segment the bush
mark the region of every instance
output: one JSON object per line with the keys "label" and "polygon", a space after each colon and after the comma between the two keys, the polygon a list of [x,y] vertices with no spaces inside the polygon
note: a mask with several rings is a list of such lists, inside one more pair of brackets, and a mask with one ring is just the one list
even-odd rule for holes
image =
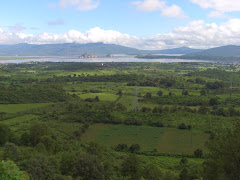
{"label": "bush", "polygon": [[197,157],[201,158],[203,155],[203,151],[202,150],[198,148],[198,149],[194,151],[194,156]]}
{"label": "bush", "polygon": [[185,124],[183,123],[181,124],[180,124],[178,128],[181,129],[186,129],[187,128]]}

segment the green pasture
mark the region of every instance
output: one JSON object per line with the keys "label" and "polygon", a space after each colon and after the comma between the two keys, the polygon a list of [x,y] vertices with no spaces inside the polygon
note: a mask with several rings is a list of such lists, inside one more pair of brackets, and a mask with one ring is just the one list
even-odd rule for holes
{"label": "green pasture", "polygon": [[97,96],[99,97],[100,101],[107,101],[114,102],[118,97],[118,95],[105,93],[86,93],[88,94],[83,94],[78,96],[83,99],[91,98],[95,98]]}
{"label": "green pasture", "polygon": [[[145,164],[149,164],[152,163],[158,165],[158,167],[162,168],[163,169],[173,170],[174,168],[177,172],[179,170],[180,172],[181,168],[180,166],[180,162],[182,158],[183,157],[179,157],[163,156],[148,156],[140,155],[141,158]],[[202,164],[204,160],[203,159],[195,158],[187,158],[190,165],[191,164]]]}
{"label": "green pasture", "polygon": [[9,126],[11,130],[17,133],[21,133],[20,134],[24,131],[26,131],[29,127],[30,124],[37,122],[40,122],[37,120],[38,116],[30,114],[31,115],[27,115],[19,116],[14,118],[1,121],[0,122],[1,123],[8,125],[8,128]]}
{"label": "green pasture", "polygon": [[38,108],[44,107],[49,105],[52,103],[35,103],[33,104],[0,104],[0,112],[11,113],[16,113],[25,111],[33,109]]}
{"label": "green pasture", "polygon": [[209,135],[200,131],[179,130],[172,128],[164,128],[144,126],[137,126],[115,125],[95,124],[89,128],[87,132],[82,136],[82,140],[87,141],[95,141],[102,144],[109,146],[115,146],[122,143],[130,145],[135,144],[140,144],[142,151],[150,151],[156,148],[159,152],[163,153],[176,154],[192,154],[195,149],[199,148],[204,149],[204,144],[207,139]]}

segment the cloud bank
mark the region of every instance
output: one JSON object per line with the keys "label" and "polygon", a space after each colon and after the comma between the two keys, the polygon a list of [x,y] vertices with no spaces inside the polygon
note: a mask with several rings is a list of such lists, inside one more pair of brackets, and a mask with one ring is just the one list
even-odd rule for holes
{"label": "cloud bank", "polygon": [[212,13],[211,11],[209,15],[211,17],[213,17],[223,16],[224,13],[229,12],[240,11],[240,1],[238,0],[191,0],[191,2],[200,6],[201,8],[206,9],[212,9]]}
{"label": "cloud bank", "polygon": [[157,11],[161,11],[161,16],[171,17],[175,17],[179,18],[186,17],[184,13],[180,7],[174,4],[175,5],[168,6],[165,1],[157,0],[145,0],[143,1],[135,1],[131,3],[131,4],[136,6],[137,10],[147,12]]}
{"label": "cloud bank", "polygon": [[59,4],[61,8],[66,8],[72,6],[76,7],[78,11],[79,10],[82,11],[86,11],[90,10],[95,9],[99,6],[99,0],[60,0]]}
{"label": "cloud bank", "polygon": [[81,32],[76,30],[71,30],[65,33],[61,34],[45,33],[37,35],[28,34],[15,32],[15,33],[4,32],[0,27],[0,44],[14,44],[19,43],[42,44],[67,43],[91,43],[102,42],[108,44],[115,44],[138,48],[141,49],[158,49],[173,48],[177,47],[186,46],[194,48],[207,48],[231,44],[240,45],[240,19],[230,19],[230,20],[219,25],[212,23],[206,23],[201,20],[191,22],[185,26],[180,27],[173,29],[171,33],[163,34],[159,34],[147,37],[142,38],[138,37],[112,30],[104,30],[98,27],[92,28],[85,32]]}

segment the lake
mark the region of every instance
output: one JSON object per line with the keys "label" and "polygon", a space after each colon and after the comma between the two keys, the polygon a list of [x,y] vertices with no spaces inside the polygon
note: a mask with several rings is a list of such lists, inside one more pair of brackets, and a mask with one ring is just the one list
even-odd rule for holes
{"label": "lake", "polygon": [[30,59],[25,59],[7,60],[1,60],[0,63],[25,63],[33,61],[36,62],[159,62],[166,63],[185,62],[209,62],[211,61],[198,60],[180,59],[142,59],[134,58],[134,56],[125,56],[121,57],[103,58],[84,59],[82,59],[74,57],[45,57],[47,58],[42,57]]}

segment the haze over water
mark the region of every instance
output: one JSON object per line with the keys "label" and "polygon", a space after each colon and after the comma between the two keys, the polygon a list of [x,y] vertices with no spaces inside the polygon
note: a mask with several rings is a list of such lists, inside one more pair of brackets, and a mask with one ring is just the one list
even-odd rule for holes
{"label": "haze over water", "polygon": [[134,56],[126,56],[122,57],[104,58],[80,59],[81,58],[68,57],[48,57],[44,58],[42,57],[30,59],[25,59],[7,60],[1,60],[0,63],[18,63],[37,62],[89,62],[87,63],[92,62],[159,62],[166,63],[185,62],[208,62],[210,61],[198,60],[180,59],[142,59],[134,58]]}

